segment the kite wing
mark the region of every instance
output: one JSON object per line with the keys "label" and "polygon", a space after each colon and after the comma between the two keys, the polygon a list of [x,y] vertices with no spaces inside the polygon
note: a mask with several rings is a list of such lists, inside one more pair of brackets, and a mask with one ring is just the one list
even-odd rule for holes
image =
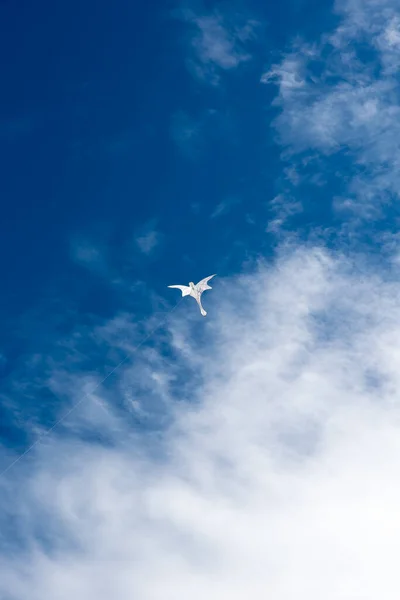
{"label": "kite wing", "polygon": [[212,287],[208,285],[208,281],[214,277],[215,277],[215,274],[205,278],[198,282],[196,286],[197,290],[201,293],[205,291],[205,290],[212,289]]}
{"label": "kite wing", "polygon": [[191,289],[189,286],[175,285],[170,285],[169,288],[176,288],[182,291],[182,297],[189,295],[190,295],[191,291]]}

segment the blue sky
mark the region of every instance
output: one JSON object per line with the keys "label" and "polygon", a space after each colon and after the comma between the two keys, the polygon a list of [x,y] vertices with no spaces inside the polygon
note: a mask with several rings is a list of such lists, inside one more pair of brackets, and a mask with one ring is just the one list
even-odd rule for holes
{"label": "blue sky", "polygon": [[[276,111],[269,106],[276,90],[260,84],[260,75],[271,65],[272,57],[285,48],[292,35],[312,30],[307,19],[298,18],[304,6],[291,2],[283,12],[266,10],[262,3],[226,11],[226,5],[191,8],[164,2],[147,7],[128,2],[114,4],[68,3],[15,4],[7,2],[2,3],[1,36],[3,66],[2,121],[1,125],[4,203],[1,238],[7,316],[17,316],[39,303],[49,288],[81,298],[96,281],[71,260],[70,244],[91,245],[118,270],[125,268],[132,280],[142,279],[161,290],[168,277],[187,277],[187,271],[195,267],[197,277],[218,263],[229,272],[236,270],[248,253],[270,250],[273,243],[265,234],[269,203],[274,196],[281,164],[268,122]],[[135,252],[134,239],[154,232],[160,246],[148,263],[142,254],[152,254],[153,247]],[[208,56],[204,45],[214,43],[211,36],[220,36],[222,46]],[[231,31],[236,27],[244,29],[248,20],[252,21],[242,43]],[[200,227],[207,229],[207,243],[197,237]],[[331,5],[317,11],[327,20]],[[263,223],[251,228],[245,216]],[[286,11],[293,15],[289,23],[281,21]],[[232,66],[224,55],[233,54]],[[92,310],[102,309],[98,301]],[[161,238],[166,246],[161,253]]]}
{"label": "blue sky", "polygon": [[[280,3],[248,2],[12,2],[0,2],[0,52],[2,71],[0,106],[1,199],[0,246],[2,281],[0,332],[0,596],[6,600],[95,600],[274,597],[397,599],[398,518],[400,323],[399,236],[400,94],[398,68],[400,53],[400,12],[394,0],[284,0]],[[166,286],[196,281],[214,272],[218,276],[202,299],[209,316],[202,320],[193,301],[186,298],[171,312],[180,295]]]}
{"label": "blue sky", "polygon": [[[298,19],[304,7],[295,2],[287,5],[292,21],[282,23],[283,12],[266,10],[262,4],[251,6],[187,6],[164,3],[147,7],[124,2],[115,5],[83,3],[14,4],[2,3],[1,34],[4,90],[1,101],[1,141],[3,216],[1,223],[3,294],[1,329],[3,344],[3,375],[15,379],[15,369],[24,371],[29,353],[53,353],[58,333],[69,334],[77,323],[108,318],[124,307],[138,318],[154,310],[148,294],[154,292],[169,303],[174,301],[165,284],[199,278],[212,271],[227,275],[240,271],[244,262],[272,254],[277,240],[267,230],[282,168],[274,131],[267,123],[278,111],[270,106],[277,90],[260,84],[260,76],[297,33],[313,31],[307,19]],[[313,208],[304,220],[321,219],[320,210]],[[318,10],[322,19],[330,18],[329,4]]]}

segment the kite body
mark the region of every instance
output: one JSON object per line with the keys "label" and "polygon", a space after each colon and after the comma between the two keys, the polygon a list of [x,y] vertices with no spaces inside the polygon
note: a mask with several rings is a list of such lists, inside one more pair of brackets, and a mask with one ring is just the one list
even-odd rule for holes
{"label": "kite body", "polygon": [[180,289],[182,293],[182,297],[189,295],[195,299],[199,306],[201,314],[205,317],[207,313],[202,306],[201,301],[201,296],[204,291],[212,288],[208,285],[208,281],[215,276],[215,274],[210,276],[199,281],[196,285],[192,282],[189,283],[189,286],[175,285],[167,286],[170,288],[175,288]]}

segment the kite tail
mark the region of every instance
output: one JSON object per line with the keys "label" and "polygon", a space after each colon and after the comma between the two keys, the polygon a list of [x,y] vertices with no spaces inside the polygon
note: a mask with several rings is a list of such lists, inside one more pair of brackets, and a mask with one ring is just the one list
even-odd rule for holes
{"label": "kite tail", "polygon": [[196,298],[196,300],[200,309],[201,314],[204,318],[207,314],[207,313],[202,306],[200,298]]}

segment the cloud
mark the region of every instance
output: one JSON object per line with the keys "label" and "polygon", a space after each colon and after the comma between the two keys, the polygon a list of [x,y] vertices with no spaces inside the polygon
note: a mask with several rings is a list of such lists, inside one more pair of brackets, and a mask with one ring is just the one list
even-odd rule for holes
{"label": "cloud", "polygon": [[[74,427],[56,431],[1,479],[0,597],[16,600],[62,600],[149,599],[256,598],[330,600],[341,598],[398,599],[397,558],[399,550],[400,452],[399,388],[400,332],[400,283],[396,266],[388,277],[319,248],[286,249],[272,267],[261,263],[257,272],[222,281],[203,299],[210,317],[200,322],[197,313],[182,305],[153,340],[153,346],[136,353],[118,373],[96,392],[97,403],[107,408],[101,417],[76,409]],[[170,417],[166,424],[157,419],[138,432],[129,425],[129,411],[121,415],[117,405],[127,390],[140,409],[161,404]],[[80,388],[79,379],[61,387],[74,399]],[[115,324],[105,329],[110,350],[120,342],[114,340]],[[78,422],[86,423],[84,436]]]}
{"label": "cloud", "polygon": [[70,257],[73,262],[94,274],[108,280],[112,280],[114,275],[113,270],[114,270],[113,259],[110,240],[112,239],[113,229],[109,223],[99,221],[92,224],[88,231],[77,231],[71,235],[69,242],[69,251]]}
{"label": "cloud", "polygon": [[218,85],[222,72],[236,69],[242,64],[248,62],[252,57],[249,46],[255,38],[259,23],[255,20],[236,13],[232,14],[216,11],[206,14],[197,14],[190,10],[183,10],[180,15],[189,25],[191,29],[191,46],[192,54],[187,63],[190,70],[195,77],[214,85]]}
{"label": "cloud", "polygon": [[150,230],[143,234],[136,237],[135,241],[138,247],[143,254],[150,255],[160,243],[160,234],[155,230]]}
{"label": "cloud", "polygon": [[[335,180],[340,191],[333,205],[363,219],[379,217],[387,205],[398,198],[400,153],[398,63],[400,47],[398,5],[390,0],[376,1],[343,0],[334,4],[341,21],[333,32],[323,34],[318,42],[310,43],[296,40],[292,50],[262,76],[263,83],[277,82],[278,96],[275,101],[280,111],[275,123],[279,143],[285,148],[284,157],[292,162],[297,156],[299,167],[305,175],[301,163],[308,156],[308,162],[324,159],[326,168],[336,171]],[[333,163],[340,158],[342,164]]]}
{"label": "cloud", "polygon": [[239,201],[237,198],[232,197],[224,200],[217,204],[217,205],[211,215],[211,219],[214,219],[219,217],[226,216]]}
{"label": "cloud", "polygon": [[279,194],[270,201],[269,207],[272,217],[270,220],[266,229],[267,232],[275,233],[277,235],[282,232],[282,229],[286,222],[293,216],[302,212],[301,202],[287,195]]}
{"label": "cloud", "polygon": [[76,262],[88,268],[96,271],[100,270],[103,271],[105,267],[105,260],[102,252],[98,246],[85,239],[74,238],[71,241],[70,249],[71,253],[71,258]]}

